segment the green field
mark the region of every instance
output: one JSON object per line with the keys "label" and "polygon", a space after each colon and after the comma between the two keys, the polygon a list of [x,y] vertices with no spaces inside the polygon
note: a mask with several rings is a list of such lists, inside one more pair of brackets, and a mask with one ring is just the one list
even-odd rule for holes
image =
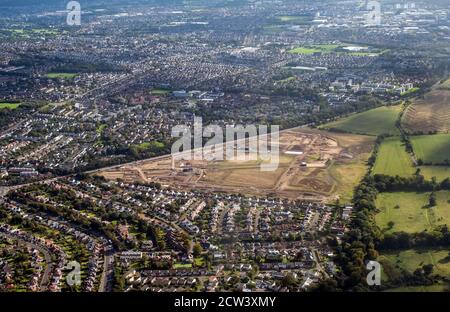
{"label": "green field", "polygon": [[288,51],[289,53],[293,54],[306,55],[310,55],[316,53],[320,53],[327,54],[331,53],[352,55],[355,56],[376,56],[384,52],[372,48],[365,50],[361,50],[359,51],[355,50],[343,49],[349,47],[356,47],[351,44],[318,44],[316,45],[306,45],[295,48]]}
{"label": "green field", "polygon": [[290,77],[288,77],[284,79],[278,80],[276,81],[279,83],[285,83],[293,81],[297,80],[296,79],[296,77],[292,76]]}
{"label": "green field", "polygon": [[[438,225],[445,224],[450,225],[450,191],[440,191],[435,194],[437,194],[437,206],[432,208],[428,207],[430,193],[399,192],[391,193],[382,193],[378,195],[376,202],[377,209],[380,211],[375,217],[377,225],[388,233],[398,232],[403,231],[409,233],[414,233],[432,229]],[[389,221],[394,223],[392,227],[388,226]]]}
{"label": "green field", "polygon": [[[438,274],[442,276],[450,277],[450,263],[449,250],[445,248],[435,248],[433,249],[412,249],[400,251],[393,251],[385,252],[377,259],[382,263],[383,271],[383,279],[387,279],[395,277],[400,273],[399,269],[407,270],[412,273],[418,268],[428,264],[434,264],[433,274]],[[441,284],[437,284],[429,286],[407,287],[403,290],[408,291],[413,290],[416,288],[428,291],[442,291],[445,285]],[[403,288],[399,288],[397,291],[401,290]]]}
{"label": "green field", "polygon": [[27,38],[31,38],[41,36],[53,36],[58,35],[59,31],[52,29],[37,28],[33,29],[26,29],[20,28],[22,29],[16,28],[18,29],[0,29],[0,31],[4,31],[8,33],[12,36],[14,37]]}
{"label": "green field", "polygon": [[174,265],[173,263],[173,268],[176,269],[188,269],[192,268],[192,264],[185,264],[179,263],[175,263]]}
{"label": "green field", "polygon": [[0,102],[0,109],[5,109],[3,108],[14,110],[12,109],[16,109],[22,104],[18,103],[14,103]]}
{"label": "green field", "polygon": [[367,167],[365,161],[359,159],[348,163],[334,163],[328,168],[328,173],[336,182],[335,190],[339,195],[341,202],[351,202],[353,196],[355,185],[357,185],[367,171]]}
{"label": "green field", "polygon": [[45,77],[52,79],[71,79],[76,77],[78,75],[74,73],[49,73],[45,75],[47,76]]}
{"label": "green field", "polygon": [[293,49],[288,52],[294,54],[309,55],[320,52],[323,53],[330,53],[332,52],[339,47],[339,45],[335,45],[329,44],[330,45],[324,44],[326,45],[320,45],[304,46]]}
{"label": "green field", "polygon": [[399,134],[396,124],[397,119],[401,110],[401,105],[393,106],[388,107],[384,106],[364,112],[356,114],[322,126],[320,128],[332,130],[335,129],[339,131],[348,132],[358,134],[375,135],[386,134],[395,135]]}
{"label": "green field", "polygon": [[407,91],[404,92],[400,95],[403,96],[407,96],[417,92],[420,91],[420,88],[416,87],[414,88],[412,88]]}
{"label": "green field", "polygon": [[421,175],[423,175],[424,176],[426,180],[430,180],[434,177],[440,182],[447,178],[450,178],[450,167],[448,166],[422,166],[420,167],[421,171]]}
{"label": "green field", "polygon": [[381,145],[378,154],[373,170],[373,174],[383,174],[393,176],[399,176],[406,177],[411,175],[415,173],[416,169],[413,167],[413,163],[410,155],[406,152],[405,147],[401,141],[399,137],[389,137],[384,140]]}
{"label": "green field", "polygon": [[170,90],[162,89],[153,89],[151,92],[152,95],[166,95],[170,93],[171,92]]}
{"label": "green field", "polygon": [[432,135],[414,136],[410,137],[411,143],[412,143],[415,154],[418,159],[422,159],[424,163],[429,164],[443,164],[447,161],[450,165],[450,134],[435,134],[437,135]]}
{"label": "green field", "polygon": [[158,142],[159,141],[155,141],[151,142],[145,142],[140,144],[132,145],[132,148],[135,149],[140,152],[147,150],[160,150],[164,149],[165,146],[164,143]]}

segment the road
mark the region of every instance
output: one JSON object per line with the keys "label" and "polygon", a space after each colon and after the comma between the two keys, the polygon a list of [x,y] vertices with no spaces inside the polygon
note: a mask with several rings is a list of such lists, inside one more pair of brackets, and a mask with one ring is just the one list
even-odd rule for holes
{"label": "road", "polygon": [[112,290],[113,273],[114,271],[113,269],[114,265],[114,254],[111,250],[107,250],[104,257],[104,261],[103,270],[98,291],[101,292],[111,292]]}

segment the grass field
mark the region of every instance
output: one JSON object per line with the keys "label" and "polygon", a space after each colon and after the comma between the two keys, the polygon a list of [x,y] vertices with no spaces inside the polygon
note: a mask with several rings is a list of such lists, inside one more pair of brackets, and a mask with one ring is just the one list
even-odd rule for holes
{"label": "grass field", "polygon": [[316,53],[320,53],[327,54],[331,53],[342,54],[346,54],[356,56],[374,56],[378,55],[384,51],[380,51],[371,49],[363,50],[354,50],[348,49],[356,46],[349,44],[319,44],[315,45],[309,45],[301,46],[287,51],[292,54],[306,55],[310,55]]}
{"label": "grass field", "polygon": [[290,77],[288,77],[284,79],[278,80],[276,81],[279,83],[285,83],[293,81],[297,80],[296,79],[296,77],[292,76]]}
{"label": "grass field", "polygon": [[416,87],[414,88],[412,88],[407,91],[406,91],[402,93],[401,92],[401,96],[408,96],[418,92],[419,90],[420,92],[420,88]]}
{"label": "grass field", "polygon": [[145,142],[137,145],[133,145],[136,149],[141,151],[146,150],[151,148],[156,149],[162,149],[166,146],[162,143],[157,141],[152,141],[154,142]]}
{"label": "grass field", "polygon": [[174,269],[188,269],[192,268],[192,264],[185,264],[179,263],[175,263],[173,266]]}
{"label": "grass field", "polygon": [[[333,179],[337,182],[336,185],[335,192],[338,193],[342,202],[350,202],[353,197],[354,190],[356,185],[360,182],[362,178],[367,171],[367,167],[364,161],[361,160],[353,161],[347,164],[334,164],[329,168],[328,172]],[[369,156],[367,154],[367,159]]]}
{"label": "grass field", "polygon": [[59,31],[52,29],[37,28],[31,29],[20,29],[16,28],[18,29],[0,29],[0,31],[5,32],[7,32],[10,36],[14,37],[23,38],[30,38],[52,36],[58,35]]}
{"label": "grass field", "polygon": [[330,53],[340,46],[337,45],[333,45],[329,44],[331,45],[320,45],[304,46],[293,49],[288,52],[294,54],[309,55],[320,52],[323,53]]}
{"label": "grass field", "polygon": [[389,137],[384,140],[379,149],[378,156],[373,169],[373,174],[383,174],[392,176],[396,176],[396,175],[404,177],[414,174],[416,170],[413,166],[412,160],[409,154],[406,152],[405,147],[401,141],[399,137]]}
{"label": "grass field", "polygon": [[400,133],[396,127],[396,121],[401,110],[401,105],[396,106],[386,107],[381,107],[364,112],[356,114],[322,126],[320,128],[332,130],[335,129],[341,131],[358,134],[375,135],[385,134],[396,135]]}
{"label": "grass field", "polygon": [[441,181],[447,178],[450,178],[450,167],[444,166],[421,166],[420,169],[421,169],[421,173],[425,178],[426,179],[431,181],[432,177],[436,177],[437,181]]}
{"label": "grass field", "polygon": [[151,92],[152,95],[157,95],[161,96],[169,94],[171,92],[170,90],[162,89],[153,89]]}
{"label": "grass field", "polygon": [[16,109],[22,104],[18,103],[12,103],[0,102],[0,109],[5,109],[3,108],[14,110],[12,109]]}
{"label": "grass field", "polygon": [[76,77],[78,75],[74,73],[49,73],[45,76],[48,78],[53,79],[71,79]]}
{"label": "grass field", "polygon": [[427,164],[444,164],[446,160],[450,163],[450,134],[439,134],[435,135],[415,136],[410,137],[416,157],[423,160]]}
{"label": "grass field", "polygon": [[[438,274],[442,276],[450,277],[450,263],[449,250],[445,248],[437,248],[433,249],[412,249],[400,251],[391,251],[383,253],[378,260],[382,263],[383,271],[383,279],[395,278],[400,273],[400,269],[406,270],[412,273],[418,268],[428,264],[434,265],[433,274]],[[393,289],[393,291],[399,291],[403,290],[408,291],[420,290],[431,291],[442,291],[445,285],[441,284],[434,284],[436,285],[427,286],[409,287]]]}
{"label": "grass field", "polygon": [[[425,230],[429,230],[438,225],[445,224],[450,225],[450,191],[437,191],[437,206],[432,208],[428,208],[429,198],[430,193],[399,192],[391,193],[382,193],[377,196],[376,206],[380,211],[375,218],[378,226],[383,230],[390,233],[402,231],[410,233],[420,232]],[[392,228],[387,224],[393,222]]]}

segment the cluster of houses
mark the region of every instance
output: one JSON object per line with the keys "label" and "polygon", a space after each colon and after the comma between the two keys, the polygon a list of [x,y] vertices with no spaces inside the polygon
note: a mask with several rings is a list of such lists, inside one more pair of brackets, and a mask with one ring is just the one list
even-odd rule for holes
{"label": "cluster of houses", "polygon": [[29,243],[39,246],[50,254],[52,254],[55,261],[51,263],[46,263],[47,266],[51,265],[52,269],[50,274],[48,283],[45,290],[52,292],[57,292],[61,290],[61,286],[60,283],[63,276],[63,272],[66,262],[67,256],[61,247],[60,247],[53,242],[30,234],[25,232],[18,229],[15,229],[5,224],[0,224],[0,232],[8,235],[13,238],[16,238]]}

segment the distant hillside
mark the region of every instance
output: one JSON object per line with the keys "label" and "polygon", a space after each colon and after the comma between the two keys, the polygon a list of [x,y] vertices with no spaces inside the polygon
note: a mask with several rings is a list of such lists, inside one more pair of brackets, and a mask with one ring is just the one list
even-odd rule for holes
{"label": "distant hillside", "polygon": [[424,98],[415,100],[413,104],[408,107],[402,119],[402,125],[405,130],[406,131],[411,134],[418,134],[422,133],[426,134],[431,132],[450,133],[450,79],[445,82],[445,83],[435,86],[433,90],[426,94]]}

